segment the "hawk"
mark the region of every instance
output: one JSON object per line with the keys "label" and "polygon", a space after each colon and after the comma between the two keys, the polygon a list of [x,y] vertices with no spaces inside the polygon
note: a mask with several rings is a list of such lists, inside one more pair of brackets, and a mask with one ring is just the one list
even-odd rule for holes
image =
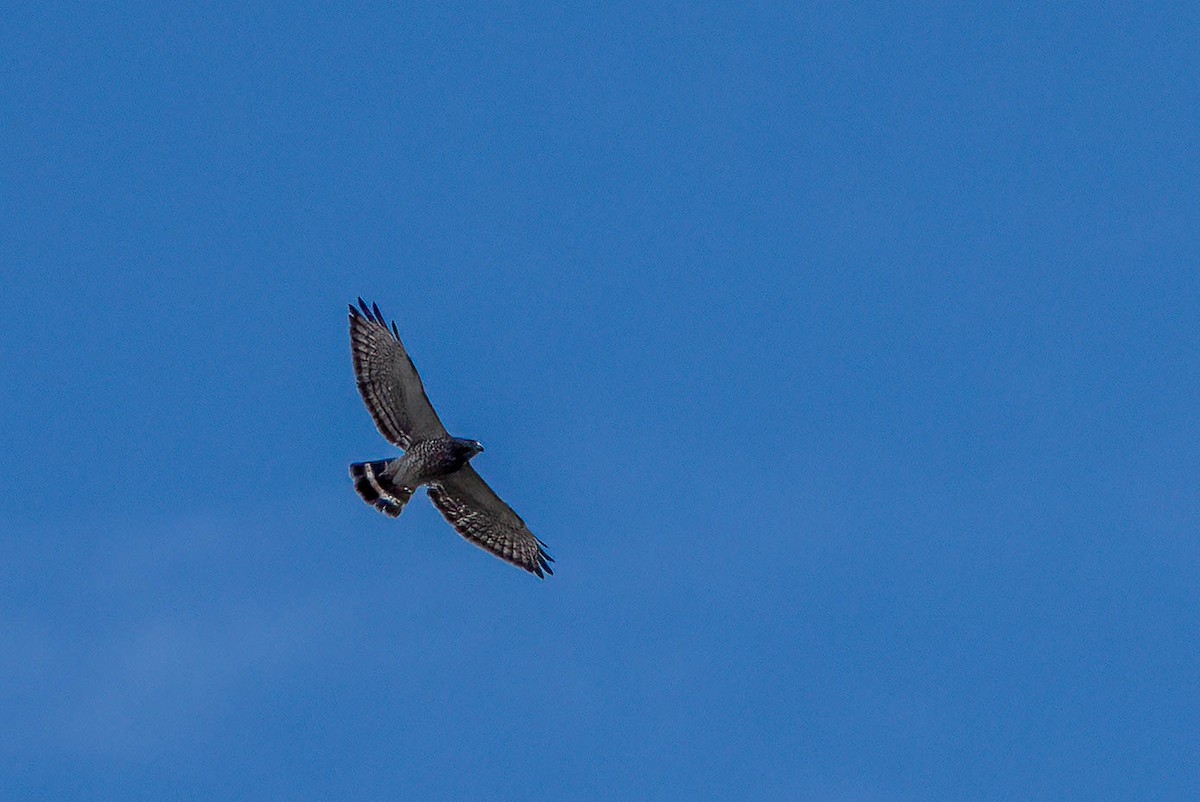
{"label": "hawk", "polygon": [[350,471],[357,493],[368,503],[389,517],[397,517],[416,489],[424,484],[434,505],[463,537],[499,557],[540,577],[553,573],[545,546],[528,528],[522,519],[491,489],[469,462],[484,449],[479,441],[450,436],[427,397],[417,371],[400,340],[394,321],[389,328],[376,303],[369,307],[360,296],[357,308],[351,303],[349,319],[353,362],[358,389],[382,436],[406,452],[400,457],[351,464]]}

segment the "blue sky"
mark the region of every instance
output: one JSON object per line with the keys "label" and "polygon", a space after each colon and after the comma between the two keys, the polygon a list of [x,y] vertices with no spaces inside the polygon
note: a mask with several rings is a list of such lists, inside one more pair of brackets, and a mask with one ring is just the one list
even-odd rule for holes
{"label": "blue sky", "polygon": [[[1199,15],[1187,4],[599,4],[395,4],[27,4],[9,9],[0,32],[0,349],[4,559],[0,561],[0,794],[6,798],[811,799],[1173,799],[1200,796],[1200,608],[1197,604],[1200,443]],[[542,583],[464,543],[422,498],[389,521],[354,496],[346,463],[391,455],[354,391],[345,304],[361,294],[393,317],[447,426],[488,446],[475,465],[551,547],[558,574]]]}

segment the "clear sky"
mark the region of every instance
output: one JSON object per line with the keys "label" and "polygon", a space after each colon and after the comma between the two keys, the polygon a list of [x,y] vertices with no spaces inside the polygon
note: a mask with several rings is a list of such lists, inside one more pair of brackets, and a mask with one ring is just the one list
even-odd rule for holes
{"label": "clear sky", "polygon": [[[1200,796],[1200,116],[1200,16],[1194,3],[627,3],[521,3],[468,4],[24,3],[7,7],[0,29],[0,481],[0,797],[147,799],[1180,799]],[[474,464],[551,548],[558,574],[542,583],[461,540],[422,496],[391,521],[354,495],[346,464],[398,453],[377,434],[353,386],[345,305],[361,294],[394,319],[447,426],[488,446]]]}

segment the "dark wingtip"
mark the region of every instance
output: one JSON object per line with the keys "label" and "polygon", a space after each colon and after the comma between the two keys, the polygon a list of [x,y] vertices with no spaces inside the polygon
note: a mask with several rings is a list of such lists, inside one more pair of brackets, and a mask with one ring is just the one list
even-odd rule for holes
{"label": "dark wingtip", "polygon": [[553,562],[553,558],[543,550],[539,549],[532,564],[527,569],[536,574],[540,578],[545,578],[544,574],[552,575],[555,573],[548,563]]}
{"label": "dark wingtip", "polygon": [[[372,322],[377,323],[383,327],[385,331],[388,331],[388,324],[376,302],[369,305],[360,295],[357,299],[358,303],[358,308],[353,304],[349,304],[349,310],[352,318],[364,318]],[[394,321],[392,321],[390,331],[394,336],[397,341],[400,341],[398,330]]]}

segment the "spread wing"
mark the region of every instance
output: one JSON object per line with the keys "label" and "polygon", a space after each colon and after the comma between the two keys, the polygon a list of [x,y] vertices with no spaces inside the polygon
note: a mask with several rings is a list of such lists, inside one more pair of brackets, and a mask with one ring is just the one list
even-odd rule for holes
{"label": "spread wing", "polygon": [[540,577],[554,572],[548,564],[554,560],[545,552],[545,546],[527,527],[521,518],[489,487],[470,464],[454,473],[428,485],[427,492],[434,504],[461,535],[470,541],[501,558]]}
{"label": "spread wing", "polygon": [[390,331],[377,305],[367,306],[360,296],[358,308],[350,304],[350,331],[354,369],[359,391],[379,430],[386,439],[406,451],[415,440],[449,436],[425,393],[421,380],[399,337],[393,321]]}

